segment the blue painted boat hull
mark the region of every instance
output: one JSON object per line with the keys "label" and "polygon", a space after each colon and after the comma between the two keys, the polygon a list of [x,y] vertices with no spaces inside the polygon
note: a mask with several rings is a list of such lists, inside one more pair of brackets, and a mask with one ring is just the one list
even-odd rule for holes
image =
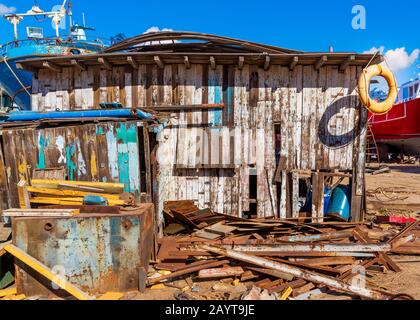
{"label": "blue painted boat hull", "polygon": [[[31,42],[15,47],[10,44],[2,49],[2,56],[0,59],[0,86],[5,90],[8,95],[12,97],[21,110],[31,110],[30,97],[23,87],[32,87],[32,74],[33,73],[16,68],[16,62],[29,59],[55,56],[60,55],[70,55],[74,53],[86,54],[98,52],[104,48],[100,45],[95,43],[81,42],[65,42],[61,44],[53,43],[49,40],[44,43]],[[18,81],[10,70],[8,64],[19,79]],[[7,60],[7,64],[3,62],[5,57]],[[32,92],[30,88],[28,92]]]}
{"label": "blue painted boat hull", "polygon": [[[16,104],[22,108],[22,110],[30,110],[30,96],[24,91],[22,86],[10,70],[6,64],[2,59],[0,62],[0,85],[14,100]],[[32,73],[16,68],[16,59],[11,59],[7,61],[9,65],[26,88],[32,86]],[[34,58],[37,56],[31,56],[30,58]]]}

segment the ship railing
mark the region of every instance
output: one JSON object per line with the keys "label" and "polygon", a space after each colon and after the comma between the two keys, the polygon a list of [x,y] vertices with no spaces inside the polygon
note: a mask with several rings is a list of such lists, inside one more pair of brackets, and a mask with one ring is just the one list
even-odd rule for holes
{"label": "ship railing", "polygon": [[75,45],[77,42],[78,48],[83,47],[81,44],[85,43],[87,48],[93,45],[97,45],[101,48],[107,47],[109,43],[109,39],[101,37],[90,36],[86,36],[86,40],[77,40],[74,36],[70,35],[71,36],[58,38],[54,37],[39,38],[31,38],[19,40],[12,41],[0,46],[0,48],[3,52],[7,52],[8,50],[16,48],[33,44],[34,45],[44,45],[48,44],[55,45],[60,44]]}

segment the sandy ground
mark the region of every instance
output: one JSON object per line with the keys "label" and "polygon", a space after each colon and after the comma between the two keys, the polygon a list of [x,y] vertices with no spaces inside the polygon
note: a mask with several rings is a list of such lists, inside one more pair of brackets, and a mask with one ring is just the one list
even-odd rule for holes
{"label": "sandy ground", "polygon": [[[372,219],[376,215],[395,215],[416,217],[420,210],[420,166],[400,165],[390,165],[391,172],[378,175],[366,174],[367,192],[368,219]],[[175,295],[179,299],[196,299],[200,300],[213,299],[238,299],[243,292],[252,287],[252,283],[246,283],[236,287],[227,281],[216,282],[194,282],[193,289],[182,279],[173,283],[180,288],[186,288],[184,293],[179,289],[167,287],[155,290],[148,290],[143,293],[134,293],[127,295],[125,299],[142,300],[176,300]],[[412,257],[395,255],[391,257],[398,263],[403,272],[398,273],[387,271],[383,273],[371,273],[367,280],[368,286],[398,294],[403,293],[410,295],[420,301],[420,257]],[[329,295],[324,299],[331,299],[334,297]]]}
{"label": "sandy ground", "polygon": [[[420,207],[420,166],[391,165],[391,172],[378,175],[366,174],[367,186],[367,193],[368,219],[372,219],[376,215],[398,215],[419,217]],[[160,300],[193,299],[203,300],[210,299],[214,300],[225,299],[238,300],[242,294],[252,287],[252,282],[233,285],[231,280],[227,279],[219,282],[194,281],[189,283],[184,280],[180,280],[173,283],[177,288],[167,286],[163,288],[149,289],[142,293],[135,292],[125,294],[123,299],[132,300]],[[388,271],[384,273],[371,273],[367,280],[368,286],[396,293],[406,293],[420,301],[420,257],[398,256],[393,254],[392,258],[398,263],[403,272],[397,273]],[[333,296],[329,295],[325,298],[331,300]]]}
{"label": "sandy ground", "polygon": [[367,186],[367,201],[368,213],[373,215],[377,214],[392,215],[415,216],[420,210],[420,166],[394,165],[390,166],[392,171],[389,173],[374,175],[366,174]]}
{"label": "sandy ground", "polygon": [[[378,214],[383,215],[395,215],[415,217],[419,217],[420,207],[420,166],[410,165],[390,165],[391,172],[373,176],[375,175],[366,174],[367,186],[367,201],[368,213],[371,217]],[[415,262],[405,263],[397,263],[403,271],[399,273],[389,272],[383,274],[377,274],[371,279],[372,283],[391,291],[395,293],[408,293],[420,301],[420,257],[392,256],[396,261],[401,260],[407,261],[410,260]]]}

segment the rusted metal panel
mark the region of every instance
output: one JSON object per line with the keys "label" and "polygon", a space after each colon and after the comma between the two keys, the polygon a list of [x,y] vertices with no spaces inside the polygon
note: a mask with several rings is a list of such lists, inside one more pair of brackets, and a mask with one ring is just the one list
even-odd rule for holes
{"label": "rusted metal panel", "polygon": [[[12,225],[13,231],[13,244],[66,278],[72,283],[93,294],[111,291],[123,291],[138,290],[146,285],[138,280],[144,278],[152,248],[153,238],[153,205],[145,204],[129,212],[122,212],[118,215],[104,214],[83,214],[74,218],[19,218],[13,219]],[[52,293],[58,295],[63,294],[27,267],[16,261],[16,280],[18,291],[27,295],[39,295]]]}

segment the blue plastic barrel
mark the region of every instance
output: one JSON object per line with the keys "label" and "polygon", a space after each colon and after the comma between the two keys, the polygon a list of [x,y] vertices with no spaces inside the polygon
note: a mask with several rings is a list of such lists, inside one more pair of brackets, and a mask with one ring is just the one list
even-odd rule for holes
{"label": "blue plastic barrel", "polygon": [[328,206],[327,216],[331,216],[339,219],[345,221],[349,221],[351,216],[350,206],[351,190],[349,186],[339,185],[334,191],[332,195],[329,207]]}
{"label": "blue plastic barrel", "polygon": [[[324,190],[324,214],[327,214],[331,198],[331,189],[327,187]],[[310,189],[307,195],[306,202],[304,206],[301,211],[304,212],[312,212],[312,197],[313,193],[312,189]]]}

